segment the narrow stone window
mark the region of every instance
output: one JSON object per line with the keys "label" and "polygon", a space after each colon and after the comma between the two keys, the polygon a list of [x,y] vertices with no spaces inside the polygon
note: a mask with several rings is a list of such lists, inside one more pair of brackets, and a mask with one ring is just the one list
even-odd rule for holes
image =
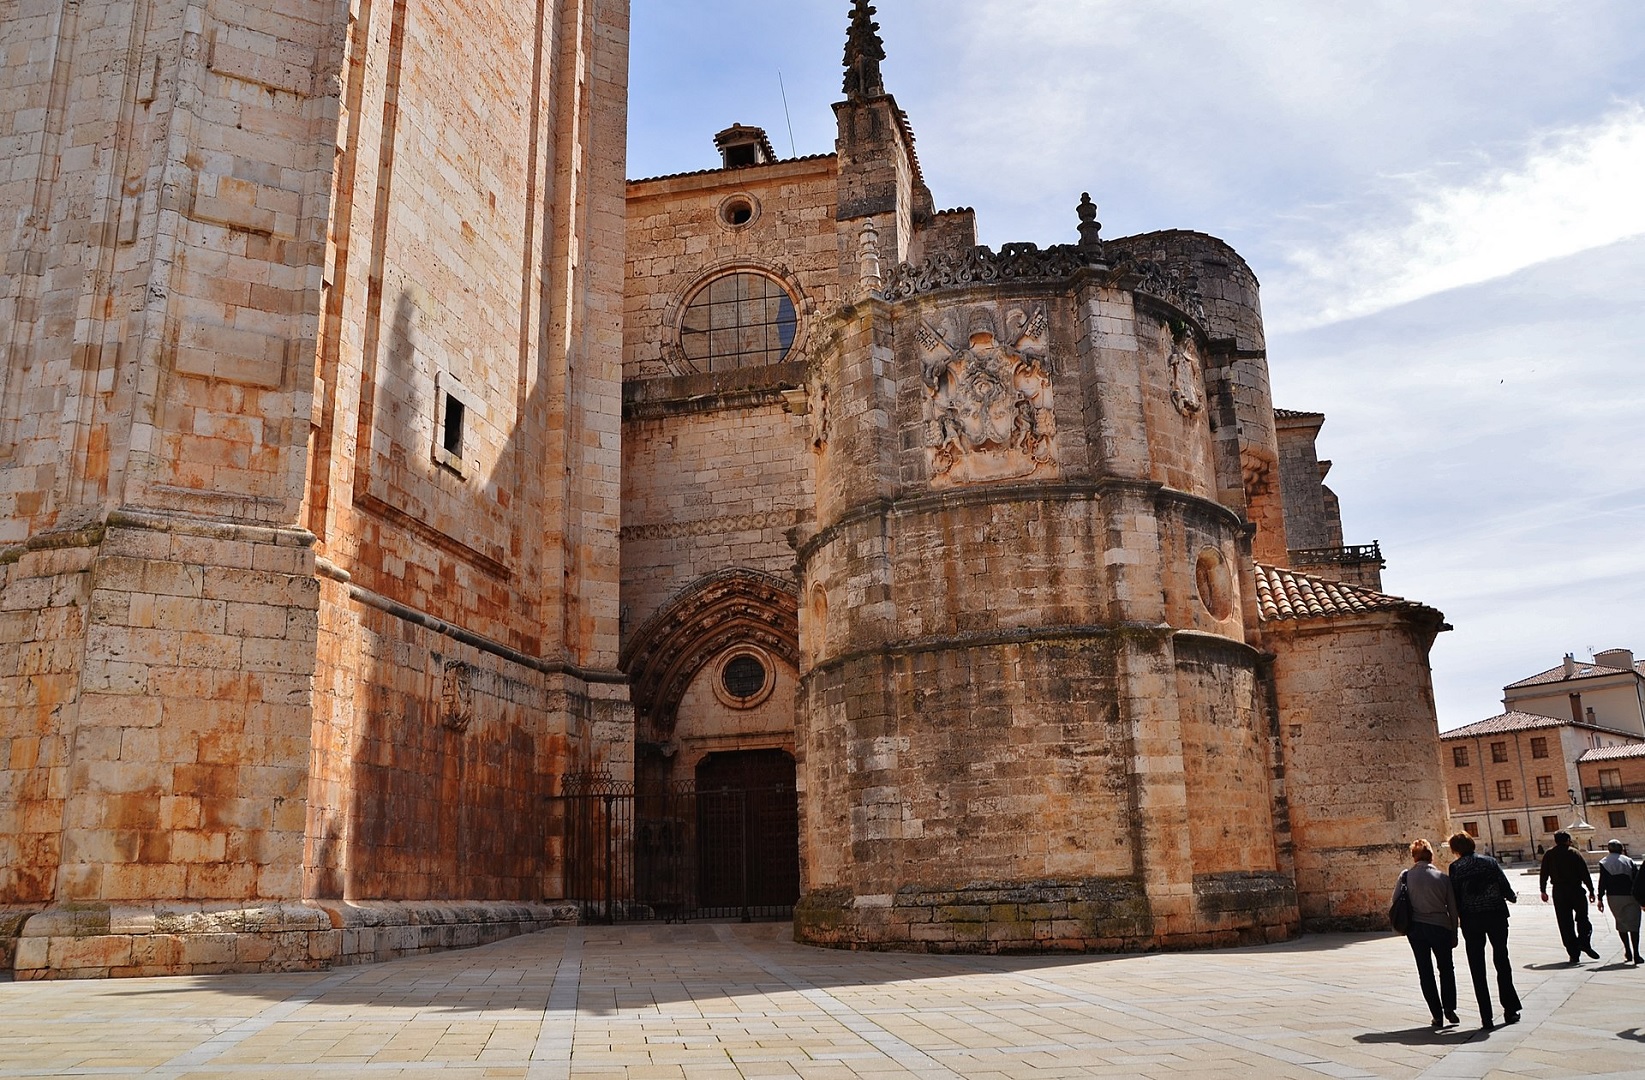
{"label": "narrow stone window", "polygon": [[462,402],[453,395],[447,394],[445,398],[445,412],[442,444],[446,453],[461,458],[463,445],[463,427],[465,408]]}
{"label": "narrow stone window", "polygon": [[485,416],[484,402],[467,390],[457,378],[448,372],[438,372],[436,376],[432,455],[435,463],[464,477],[476,464],[476,451],[480,449],[476,423]]}

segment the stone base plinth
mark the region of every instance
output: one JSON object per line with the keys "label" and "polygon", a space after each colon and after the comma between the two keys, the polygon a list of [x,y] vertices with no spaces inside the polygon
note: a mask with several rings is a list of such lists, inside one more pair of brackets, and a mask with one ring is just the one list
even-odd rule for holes
{"label": "stone base plinth", "polygon": [[952,953],[1120,952],[1236,946],[1287,940],[1299,932],[1294,896],[1270,896],[1238,911],[1223,909],[1190,929],[1163,930],[1157,925],[1141,884],[1133,879],[971,884],[953,889],[906,887],[893,894],[856,896],[846,889],[816,889],[803,896],[795,911],[795,939],[806,944],[839,948]]}
{"label": "stone base plinth", "polygon": [[242,907],[165,905],[135,906],[96,904],[54,906],[25,919],[16,938],[12,968],[17,980],[307,971],[382,960],[445,949],[470,947],[577,921],[574,905],[491,902],[321,902]]}

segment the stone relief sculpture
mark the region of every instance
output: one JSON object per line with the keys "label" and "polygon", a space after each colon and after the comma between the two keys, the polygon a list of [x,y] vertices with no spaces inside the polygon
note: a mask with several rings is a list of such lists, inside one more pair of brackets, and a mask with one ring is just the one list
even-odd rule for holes
{"label": "stone relief sculpture", "polygon": [[1169,361],[1171,381],[1170,395],[1173,404],[1184,417],[1193,417],[1204,407],[1204,394],[1201,377],[1199,360],[1194,342],[1184,327],[1172,326],[1173,343]]}
{"label": "stone relief sculpture", "polygon": [[466,731],[473,719],[473,700],[472,669],[469,664],[459,660],[449,660],[444,663],[441,688],[442,723],[444,727],[459,733]]}
{"label": "stone relief sculpture", "polygon": [[922,356],[922,381],[926,389],[927,453],[933,487],[1055,474],[1058,469],[1053,385],[1049,365],[1049,324],[1044,306],[1006,309],[1003,319],[993,306],[953,311],[941,326],[923,322],[917,334]]}

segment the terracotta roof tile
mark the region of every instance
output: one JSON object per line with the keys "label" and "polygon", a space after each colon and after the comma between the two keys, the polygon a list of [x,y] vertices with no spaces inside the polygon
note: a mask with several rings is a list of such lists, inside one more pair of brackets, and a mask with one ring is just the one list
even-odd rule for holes
{"label": "terracotta roof tile", "polygon": [[1471,737],[1568,726],[1588,731],[1597,731],[1619,736],[1639,738],[1631,733],[1589,724],[1579,723],[1566,719],[1516,711],[1511,711],[1468,725],[1440,733],[1442,738]]}
{"label": "terracotta roof tile", "polygon": [[1641,743],[1588,749],[1579,757],[1578,762],[1614,760],[1645,757],[1645,741]]}
{"label": "terracotta roof tile", "polygon": [[1302,411],[1276,407],[1272,410],[1277,419],[1298,419],[1324,417],[1324,413],[1313,411]]}
{"label": "terracotta roof tile", "polygon": [[1258,604],[1261,617],[1264,622],[1337,616],[1396,610],[1431,611],[1426,605],[1389,595],[1367,587],[1334,581],[1290,569],[1255,564],[1255,572]]}
{"label": "terracotta roof tile", "polygon": [[750,165],[727,167],[723,166],[636,178],[631,178],[626,181],[628,185],[635,185],[722,173],[729,175],[747,170],[754,170],[795,163],[817,161],[835,158],[835,153],[820,153],[786,158]]}
{"label": "terracotta roof tile", "polygon": [[[1504,689],[1559,683],[1567,680],[1564,664],[1510,684]],[[1578,679],[1626,674],[1628,669],[1608,667],[1591,663],[1578,662],[1575,666],[1575,673],[1569,678]],[[1645,664],[1635,664],[1635,672],[1645,676]]]}

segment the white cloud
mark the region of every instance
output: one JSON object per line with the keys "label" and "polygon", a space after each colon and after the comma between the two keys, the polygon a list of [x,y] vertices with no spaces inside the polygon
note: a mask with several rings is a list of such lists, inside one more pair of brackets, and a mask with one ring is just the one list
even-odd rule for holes
{"label": "white cloud", "polygon": [[1590,126],[1541,137],[1520,163],[1464,185],[1434,186],[1422,175],[1398,181],[1410,198],[1379,221],[1290,252],[1283,288],[1267,291],[1287,298],[1284,309],[1270,312],[1278,323],[1293,328],[1321,325],[1372,313],[1454,288],[1495,279],[1533,265],[1645,233],[1645,199],[1639,195],[1645,171],[1645,107],[1631,102]]}

